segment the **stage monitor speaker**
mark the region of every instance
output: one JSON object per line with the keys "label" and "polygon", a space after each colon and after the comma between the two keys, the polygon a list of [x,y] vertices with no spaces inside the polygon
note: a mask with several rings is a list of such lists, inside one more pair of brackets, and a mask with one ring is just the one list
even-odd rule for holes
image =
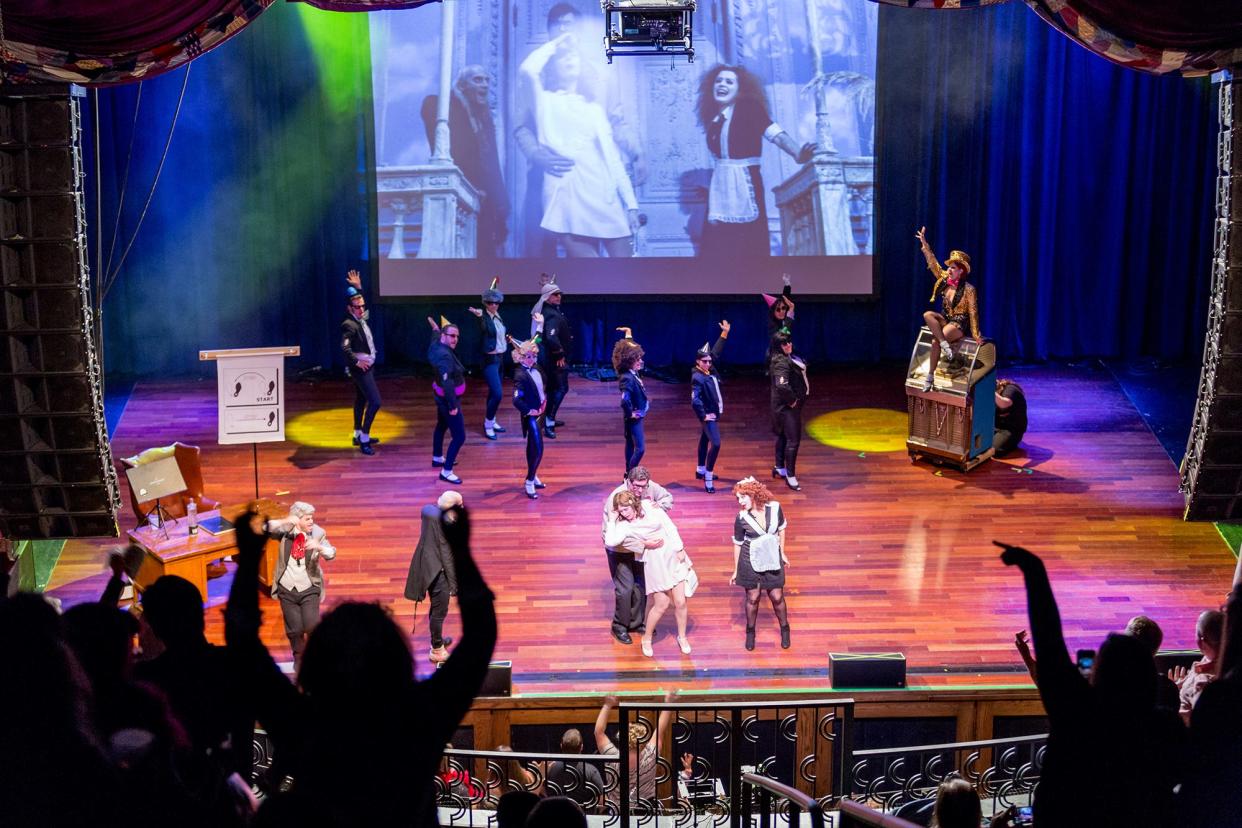
{"label": "stage monitor speaker", "polygon": [[85,244],[78,98],[84,90],[66,85],[0,87],[0,535],[19,540],[117,535],[119,492],[105,425]]}
{"label": "stage monitor speaker", "polygon": [[1242,79],[1224,78],[1219,91],[1218,167],[1211,290],[1201,376],[1190,436],[1181,466],[1181,488],[1186,500],[1185,519],[1223,521],[1242,519]]}
{"label": "stage monitor speaker", "polygon": [[482,697],[510,697],[512,692],[512,661],[497,661],[489,664],[487,673],[478,695]]}
{"label": "stage monitor speaker", "polygon": [[852,688],[904,688],[906,684],[906,660],[904,654],[898,652],[890,653],[859,654],[853,653],[829,653],[829,677],[831,686],[835,689]]}

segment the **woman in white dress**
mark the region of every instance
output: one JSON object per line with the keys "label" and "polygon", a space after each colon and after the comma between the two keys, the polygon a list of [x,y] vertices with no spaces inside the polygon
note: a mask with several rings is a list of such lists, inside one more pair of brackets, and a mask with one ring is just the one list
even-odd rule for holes
{"label": "woman in white dress", "polygon": [[580,89],[581,59],[573,33],[566,33],[538,47],[522,63],[519,70],[533,97],[535,122],[539,143],[572,160],[574,165],[561,175],[544,174],[542,228],[556,235],[568,257],[599,257],[601,245],[609,257],[633,256],[633,235],[638,227],[638,203],[604,107],[594,100],[588,85]]}
{"label": "woman in white dress", "polygon": [[608,546],[634,552],[637,559],[641,559],[644,567],[645,591],[648,596],[648,608],[641,645],[643,654],[649,657],[653,656],[652,641],[657,623],[671,604],[676,620],[678,646],[683,654],[691,654],[691,647],[686,636],[688,615],[687,600],[697,588],[698,579],[676,527],[663,509],[643,502],[629,491],[617,493],[613,501],[617,516],[606,528],[604,542]]}

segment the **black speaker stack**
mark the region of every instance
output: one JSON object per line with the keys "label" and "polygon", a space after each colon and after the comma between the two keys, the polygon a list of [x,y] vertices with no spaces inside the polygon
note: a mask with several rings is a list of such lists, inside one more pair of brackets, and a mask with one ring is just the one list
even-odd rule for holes
{"label": "black speaker stack", "polygon": [[0,535],[18,540],[117,535],[118,481],[108,445],[87,268],[80,143],[80,87],[54,86],[0,87]]}

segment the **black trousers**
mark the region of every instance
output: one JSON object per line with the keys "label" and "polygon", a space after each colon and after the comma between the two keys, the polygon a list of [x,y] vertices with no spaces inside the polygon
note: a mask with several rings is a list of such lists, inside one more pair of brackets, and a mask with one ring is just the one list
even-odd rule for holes
{"label": "black trousers", "polygon": [[353,420],[354,430],[369,434],[371,426],[382,403],[375,377],[374,367],[364,372],[355,368],[350,370],[350,376],[355,385],[356,393],[354,407]]}
{"label": "black trousers", "polygon": [[443,624],[448,612],[450,594],[447,580],[442,570],[433,580],[428,588],[429,608],[429,623],[430,643],[433,648],[439,648],[443,646]]}
{"label": "black trousers", "polygon": [[646,608],[646,597],[642,563],[635,560],[634,554],[626,551],[607,551],[609,567],[614,586],[615,606],[611,629],[616,633],[643,631]]}
{"label": "black trousers", "polygon": [[568,391],[569,377],[568,367],[559,368],[553,363],[547,363],[543,368],[547,385],[545,390],[547,401],[545,412],[545,420],[547,425],[553,425],[560,406]]}
{"label": "black trousers", "polygon": [[634,467],[640,464],[645,452],[644,418],[627,417],[624,421],[625,451],[625,469],[627,473]]}
{"label": "black trousers", "polygon": [[713,471],[720,448],[721,442],[718,421],[705,421],[701,423],[702,431],[699,443],[697,457],[699,466],[703,466],[708,471]]}
{"label": "black trousers", "polygon": [[540,418],[525,415],[522,419],[522,428],[526,441],[527,481],[534,480],[543,455],[544,447],[544,440],[540,425]]}
{"label": "black trousers", "polygon": [[[437,415],[437,421],[433,433],[433,457],[445,457],[443,467],[445,472],[451,472],[455,464],[457,456],[466,439],[463,411],[459,400],[456,414],[449,414],[449,408],[443,397],[435,396]],[[443,453],[444,439],[446,431],[451,434],[451,439],[448,447],[447,454]]]}
{"label": "black trousers", "polygon": [[277,588],[277,596],[280,602],[286,634],[291,646],[295,667],[300,666],[307,639],[319,620],[320,612],[321,589],[315,586],[295,592],[278,583]]}
{"label": "black trousers", "polygon": [[789,476],[796,476],[796,462],[802,434],[802,409],[785,407],[774,413],[774,430],[776,434],[775,449],[775,467],[786,469]]}
{"label": "black trousers", "polygon": [[1002,456],[1016,449],[1020,443],[1024,435],[1021,433],[1016,434],[1006,429],[998,429],[994,430],[994,440],[993,447],[996,456]]}

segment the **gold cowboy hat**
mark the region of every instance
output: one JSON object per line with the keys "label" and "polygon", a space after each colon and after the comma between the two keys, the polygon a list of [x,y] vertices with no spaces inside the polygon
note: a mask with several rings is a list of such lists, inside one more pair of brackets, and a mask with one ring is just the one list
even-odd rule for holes
{"label": "gold cowboy hat", "polygon": [[951,250],[948,258],[945,263],[946,270],[955,263],[962,267],[967,276],[971,271],[970,257],[965,252],[958,250]]}

